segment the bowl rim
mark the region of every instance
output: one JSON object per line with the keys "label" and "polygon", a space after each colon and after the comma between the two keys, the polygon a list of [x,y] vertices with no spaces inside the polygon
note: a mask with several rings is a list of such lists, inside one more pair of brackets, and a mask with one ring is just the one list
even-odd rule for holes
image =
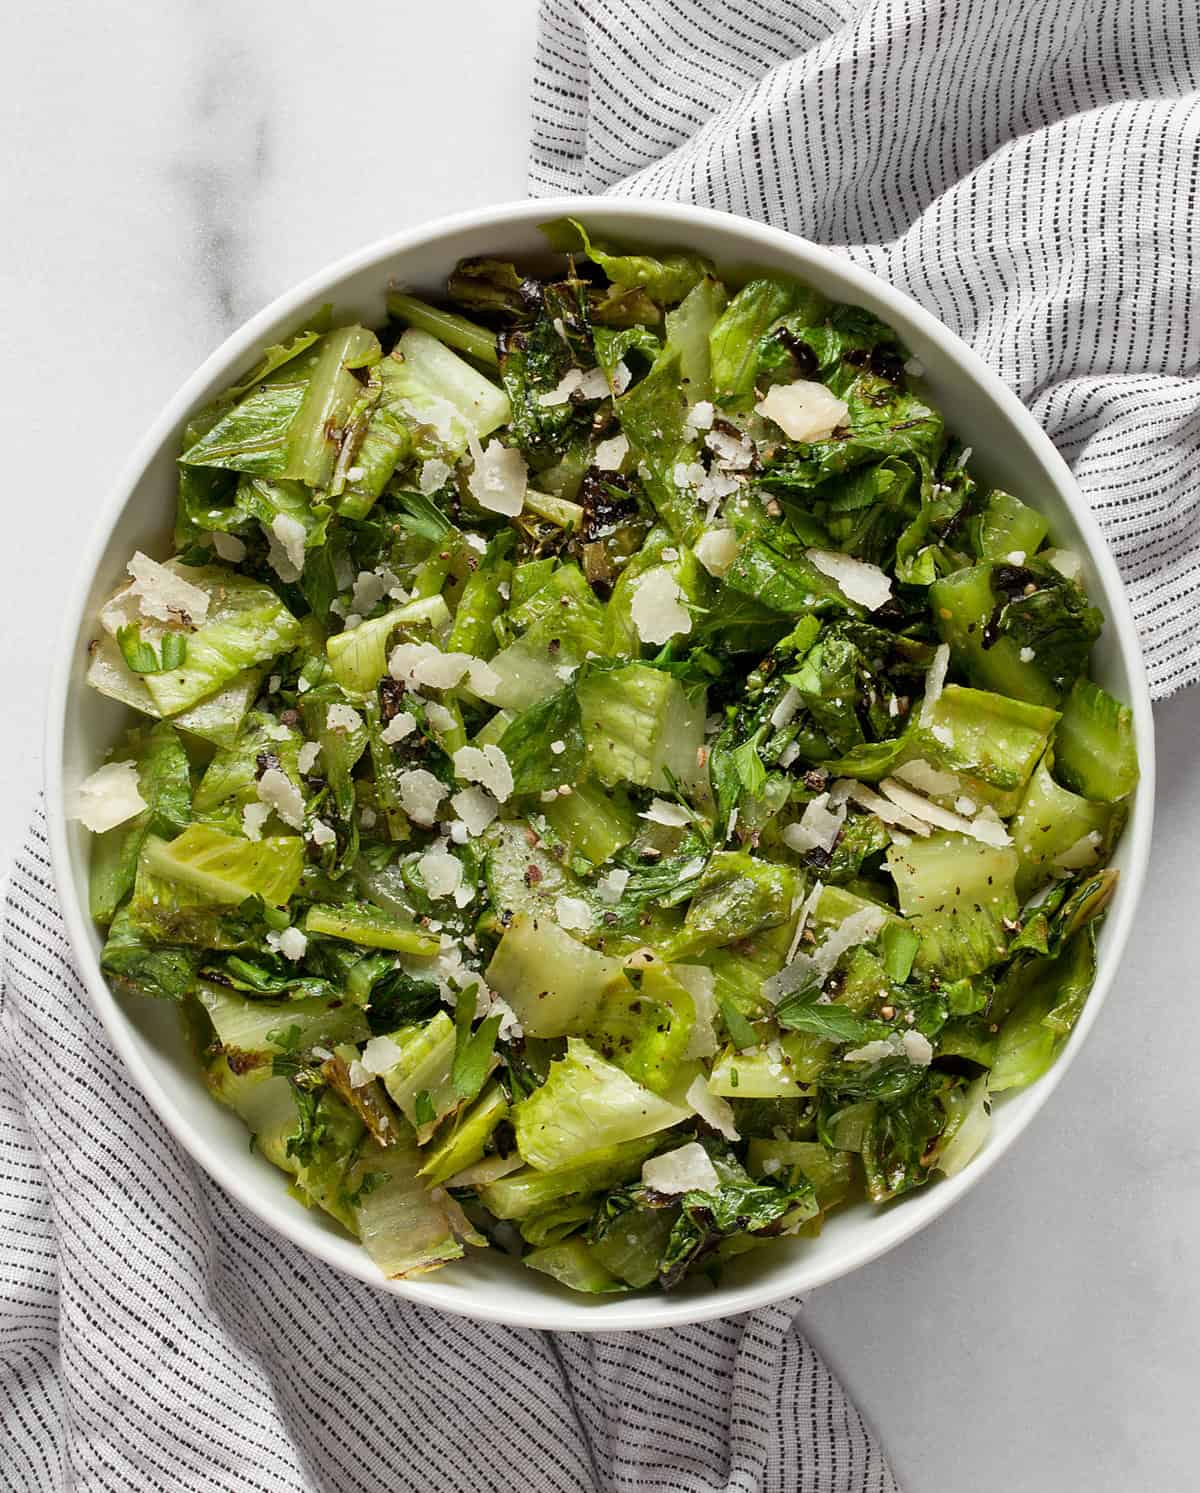
{"label": "bowl rim", "polygon": [[[735,1315],[793,1297],[856,1271],[932,1223],[987,1174],[1026,1130],[1066,1075],[1104,1004],[1126,949],[1146,877],[1153,822],[1155,761],[1151,700],[1129,598],[1098,522],[1058,449],[1019,398],[963,340],[904,291],[835,250],[777,228],[714,209],[621,196],[571,196],[502,202],[441,217],[378,239],[324,266],[279,295],[226,337],[168,401],[133,448],[97,512],[72,580],[50,681],[44,744],[46,813],[51,862],[74,960],[108,1037],[158,1117],[190,1156],[258,1221],[336,1269],[418,1305],[515,1327],[583,1331],[649,1330]],[[798,1256],[794,1267],[768,1280],[718,1288],[708,1295],[557,1300],[550,1292],[533,1307],[505,1305],[505,1295],[439,1285],[436,1274],[412,1280],[385,1280],[357,1242],[348,1258],[340,1238],[302,1232],[276,1204],[274,1193],[225,1174],[221,1147],[187,1124],[139,1052],[127,1018],[104,978],[90,942],[86,900],[74,883],[68,844],[62,751],[71,693],[73,654],[95,576],[115,528],[151,462],[218,374],[232,375],[257,352],[270,328],[297,315],[340,280],[462,232],[529,224],[565,216],[601,216],[610,221],[648,219],[686,231],[712,227],[737,233],[751,262],[756,247],[817,263],[844,283],[849,301],[860,291],[906,320],[978,380],[1003,418],[1017,428],[1049,472],[1112,602],[1108,618],[1128,680],[1141,773],[1135,811],[1125,832],[1123,883],[1106,928],[1105,953],[1081,1017],[1053,1067],[1030,1088],[1027,1108],[1007,1134],[996,1135],[964,1171],[930,1188],[923,1208],[886,1210],[837,1258],[813,1267]]]}

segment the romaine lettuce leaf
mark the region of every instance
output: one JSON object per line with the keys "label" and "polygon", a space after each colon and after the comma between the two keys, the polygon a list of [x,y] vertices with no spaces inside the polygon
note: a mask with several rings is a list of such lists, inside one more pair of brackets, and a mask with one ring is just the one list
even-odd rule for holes
{"label": "romaine lettuce leaf", "polygon": [[526,1161],[541,1172],[569,1166],[582,1166],[614,1146],[655,1134],[688,1118],[690,1111],[653,1093],[600,1056],[584,1040],[568,1038],[566,1056],[552,1064],[545,1084],[513,1107],[512,1116],[519,1150]]}

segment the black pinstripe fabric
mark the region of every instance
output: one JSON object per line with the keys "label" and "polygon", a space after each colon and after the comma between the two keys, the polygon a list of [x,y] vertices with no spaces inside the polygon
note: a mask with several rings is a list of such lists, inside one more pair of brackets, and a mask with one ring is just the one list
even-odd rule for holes
{"label": "black pinstripe fabric", "polygon": [[588,1337],[521,1331],[440,1316],[351,1281],[259,1227],[180,1151],[131,1082],[110,1046],[70,960],[39,815],[11,874],[6,897],[0,1043],[0,1488],[6,1493],[192,1493],[488,1493],[897,1493],[891,1472],[857,1412],[793,1325],[796,1302],[728,1321],[665,1332]]}
{"label": "black pinstripe fabric", "polygon": [[906,290],[965,338],[1021,395],[1069,461],[1108,536],[1132,598],[1154,695],[1160,698],[1200,677],[1200,497],[1195,454],[1200,437],[1200,318],[1195,311],[1200,153],[1200,8],[1191,0],[668,0],[542,0],[529,186],[535,195],[608,191],[708,205],[768,222],[832,246]]}

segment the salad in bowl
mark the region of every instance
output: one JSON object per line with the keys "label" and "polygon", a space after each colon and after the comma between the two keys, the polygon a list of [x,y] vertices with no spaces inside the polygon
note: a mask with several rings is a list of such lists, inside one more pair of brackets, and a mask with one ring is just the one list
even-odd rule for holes
{"label": "salad in bowl", "polygon": [[755,1249],[803,1251],[835,1209],[887,1204],[963,1170],[988,1142],[992,1098],[1045,1074],[1082,1013],[1096,970],[1096,933],[1119,879],[1110,863],[1139,774],[1132,711],[1088,676],[1104,619],[1085,591],[1081,554],[1056,544],[1034,494],[981,483],[898,334],[872,313],[776,271],[725,273],[697,252],[627,249],[564,219],[548,225],[546,255],[463,259],[434,299],[389,289],[385,325],[316,315],[188,419],[181,443],[173,546],[129,555],[126,577],[100,609],[89,642],[88,684],[130,709],[129,730],[75,792],[69,809],[93,834],[89,899],[111,988],[177,1004],[211,1096],[242,1117],[255,1150],[287,1174],[293,1194],[359,1240],[383,1276],[406,1279],[488,1247],[592,1296],[680,1287]]}

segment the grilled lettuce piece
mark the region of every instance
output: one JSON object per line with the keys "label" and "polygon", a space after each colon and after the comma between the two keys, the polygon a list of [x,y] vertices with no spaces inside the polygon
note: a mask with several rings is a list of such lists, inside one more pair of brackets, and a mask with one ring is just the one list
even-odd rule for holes
{"label": "grilled lettuce piece", "polygon": [[576,1159],[564,1161],[561,1166],[547,1169],[528,1166],[481,1187],[480,1198],[497,1218],[508,1220],[525,1219],[565,1199],[586,1196],[623,1183],[639,1175],[644,1161],[658,1149],[662,1139],[655,1134],[592,1150]]}
{"label": "grilled lettuce piece", "polygon": [[467,1167],[482,1159],[487,1145],[500,1123],[508,1116],[509,1104],[498,1081],[492,1080],[469,1108],[460,1111],[446,1134],[438,1133],[424,1158],[420,1173],[429,1186],[441,1185]]}
{"label": "grilled lettuce piece", "polygon": [[141,849],[148,835],[168,836],[181,833],[190,821],[192,806],[191,780],[188,760],[173,725],[162,723],[152,728],[131,732],[121,759],[137,762],[139,791],[147,806],[136,817],[96,837],[93,847],[89,879],[89,904],[92,917],[103,925],[111,923],[118,906],[133,886]]}
{"label": "grilled lettuce piece", "polygon": [[625,782],[659,790],[671,789],[672,779],[686,786],[703,780],[698,754],[703,742],[705,699],[703,691],[690,695],[670,673],[637,664],[590,673],[576,686],[590,770],[604,784],[615,786]]}
{"label": "grilled lettuce piece", "polygon": [[199,626],[169,624],[138,616],[136,600],[129,591],[120,592],[101,612],[101,623],[114,638],[125,626],[138,625],[142,642],[158,651],[167,635],[185,638],[186,649],[181,663],[169,669],[139,675],[157,715],[171,716],[194,706],[230,684],[248,669],[294,647],[300,640],[300,625],[270,587],[222,566],[190,567],[171,559],[165,567],[209,596],[208,614]]}
{"label": "grilled lettuce piece", "polygon": [[420,1178],[421,1153],[410,1130],[385,1149],[372,1140],[365,1140],[346,1176],[345,1186],[356,1230],[371,1258],[385,1276],[395,1279],[423,1274],[463,1255],[463,1246],[456,1234],[450,1200],[442,1194],[436,1198]]}
{"label": "grilled lettuce piece", "polygon": [[625,1289],[625,1285],[606,1270],[593,1251],[579,1238],[571,1238],[532,1250],[524,1256],[523,1264],[527,1267],[549,1275],[571,1289],[588,1294],[619,1292]]}
{"label": "grilled lettuce piece", "polygon": [[695,253],[671,252],[654,255],[611,250],[601,246],[577,220],[561,219],[544,225],[543,231],[554,249],[567,252],[581,252],[603,270],[612,283],[626,289],[640,288],[658,305],[672,305],[682,300],[711,270],[710,262]]}
{"label": "grilled lettuce piece", "polygon": [[582,856],[598,868],[633,840],[639,829],[638,821],[627,796],[619,789],[610,788],[592,780],[574,781],[572,794],[558,797],[544,807],[545,817],[568,851]]}
{"label": "grilled lettuce piece", "polygon": [[922,940],[914,963],[917,971],[951,981],[968,977],[1003,961],[1019,909],[1016,881],[1020,862],[1016,848],[987,845],[955,833],[941,832],[889,849],[886,865],[896,884],[900,908]]}
{"label": "grilled lettuce piece", "polygon": [[362,385],[353,374],[380,359],[378,338],[359,325],[334,330],[266,375],[235,405],[184,451],[180,459],[185,466],[224,468],[270,478],[296,479],[318,489],[330,485],[339,451],[337,432],[344,430]]}
{"label": "grilled lettuce piece", "polygon": [[989,562],[945,576],[931,587],[930,597],[943,639],[950,645],[955,662],[972,685],[1054,708],[1083,671],[1104,618],[1088,601],[1080,586],[1043,561],[1029,560],[1020,565]]}
{"label": "grilled lettuce piece", "polygon": [[663,1095],[675,1092],[687,1056],[696,1019],[696,1008],[693,996],[660,959],[647,958],[608,983],[591,1018],[582,1024],[591,1047],[654,1093]]}
{"label": "grilled lettuce piece", "polygon": [[511,410],[507,395],[500,388],[429,332],[411,327],[403,333],[391,355],[379,363],[383,404],[412,422],[422,443],[450,459],[463,455],[471,439],[481,441],[510,419]]}
{"label": "grilled lettuce piece", "polygon": [[517,911],[506,928],[487,969],[487,983],[511,1005],[527,1034],[536,1037],[557,1037],[589,1029],[608,988],[622,978],[620,961],[588,948],[556,925],[548,908],[542,915]]}
{"label": "grilled lettuce piece", "polygon": [[419,927],[409,918],[398,917],[375,907],[359,902],[344,902],[332,905],[312,904],[305,915],[305,931],[370,948],[384,949],[424,957],[435,954],[439,946],[438,938]]}
{"label": "grilled lettuce piece", "polygon": [[265,836],[257,843],[199,824],[192,824],[171,842],[149,835],[142,850],[142,860],[150,875],[188,889],[211,904],[236,906],[255,895],[273,907],[286,905],[298,885],[304,858],[304,842],[296,835]]}
{"label": "grilled lettuce piece", "polygon": [[1021,564],[1027,558],[1035,555],[1047,536],[1048,526],[1042,515],[1012,495],[1001,490],[994,490],[988,494],[981,512],[968,521],[967,527],[975,555],[982,560],[1007,560],[1013,556],[1013,563]]}
{"label": "grilled lettuce piece", "polygon": [[681,931],[671,947],[671,958],[682,958],[745,939],[763,930],[780,925],[790,918],[798,887],[796,876],[786,867],[752,857],[744,852],[720,851],[712,855],[695,888]]}
{"label": "grilled lettuce piece", "polygon": [[121,906],[111,920],[100,960],[102,970],[120,991],[178,1001],[182,1000],[192,991],[202,959],[201,951],[185,946],[174,946],[144,933],[136,924],[127,906]]}
{"label": "grilled lettuce piece", "polygon": [[670,1289],[726,1239],[736,1236],[739,1240],[778,1235],[814,1217],[819,1210],[811,1184],[803,1176],[793,1185],[780,1185],[772,1181],[755,1181],[726,1148],[711,1142],[705,1145],[721,1185],[714,1192],[688,1192],[682,1196],[679,1216],[673,1226],[659,1266],[659,1280],[664,1289]]}
{"label": "grilled lettuce piece", "polygon": [[1096,802],[1113,803],[1127,798],[1138,782],[1138,769],[1132,711],[1091,681],[1080,679],[1075,684],[1065,702],[1054,740],[1054,767],[1056,775],[1068,789]]}
{"label": "grilled lettuce piece", "polygon": [[762,277],[749,281],[731,300],[713,326],[709,336],[709,349],[713,395],[717,403],[730,408],[750,401],[759,369],[760,344],[774,325],[795,308],[800,292],[795,282],[778,278]]}
{"label": "grilled lettuce piece", "polygon": [[[890,775],[899,776],[928,797],[950,809],[961,796],[977,805],[990,805],[1003,818],[1015,812],[1037,762],[1041,759],[1059,718],[1056,711],[992,692],[948,684],[928,709],[917,712],[892,762],[853,774],[868,779]],[[954,782],[941,783],[937,775],[950,774]],[[923,773],[918,763],[934,771]]]}
{"label": "grilled lettuce piece", "polygon": [[427,1139],[441,1119],[457,1109],[460,1101],[452,1080],[455,1045],[455,1025],[445,1011],[439,1011],[428,1024],[399,1028],[387,1035],[400,1051],[400,1058],[381,1076],[388,1094],[417,1131],[419,1139]]}
{"label": "grilled lettuce piece", "polygon": [[1024,966],[1020,975],[1020,994],[1015,1006],[1003,1024],[987,1083],[991,1093],[1026,1086],[1047,1071],[1078,1017],[1093,982],[1095,970],[1094,926],[1089,925],[1076,934],[1056,958],[1034,961]]}
{"label": "grilled lettuce piece", "polygon": [[545,1084],[514,1106],[512,1113],[518,1148],[525,1160],[539,1170],[550,1171],[572,1164],[581,1165],[594,1159],[594,1153],[662,1131],[688,1118],[690,1111],[649,1091],[578,1038],[568,1038],[566,1056],[552,1063]]}
{"label": "grilled lettuce piece", "polygon": [[1048,753],[1036,768],[1012,824],[1013,843],[1021,860],[1015,884],[1022,901],[1049,879],[1103,864],[1125,817],[1117,805],[1090,802],[1056,783],[1051,768],[1054,758]]}
{"label": "grilled lettuce piece", "polygon": [[243,1055],[269,1066],[274,1055],[299,1052],[317,1045],[332,1047],[342,1042],[363,1041],[368,1033],[365,1015],[359,1007],[330,998],[305,998],[287,1001],[252,999],[210,981],[200,980],[195,987],[196,999],[207,1015],[223,1051],[228,1055]]}

